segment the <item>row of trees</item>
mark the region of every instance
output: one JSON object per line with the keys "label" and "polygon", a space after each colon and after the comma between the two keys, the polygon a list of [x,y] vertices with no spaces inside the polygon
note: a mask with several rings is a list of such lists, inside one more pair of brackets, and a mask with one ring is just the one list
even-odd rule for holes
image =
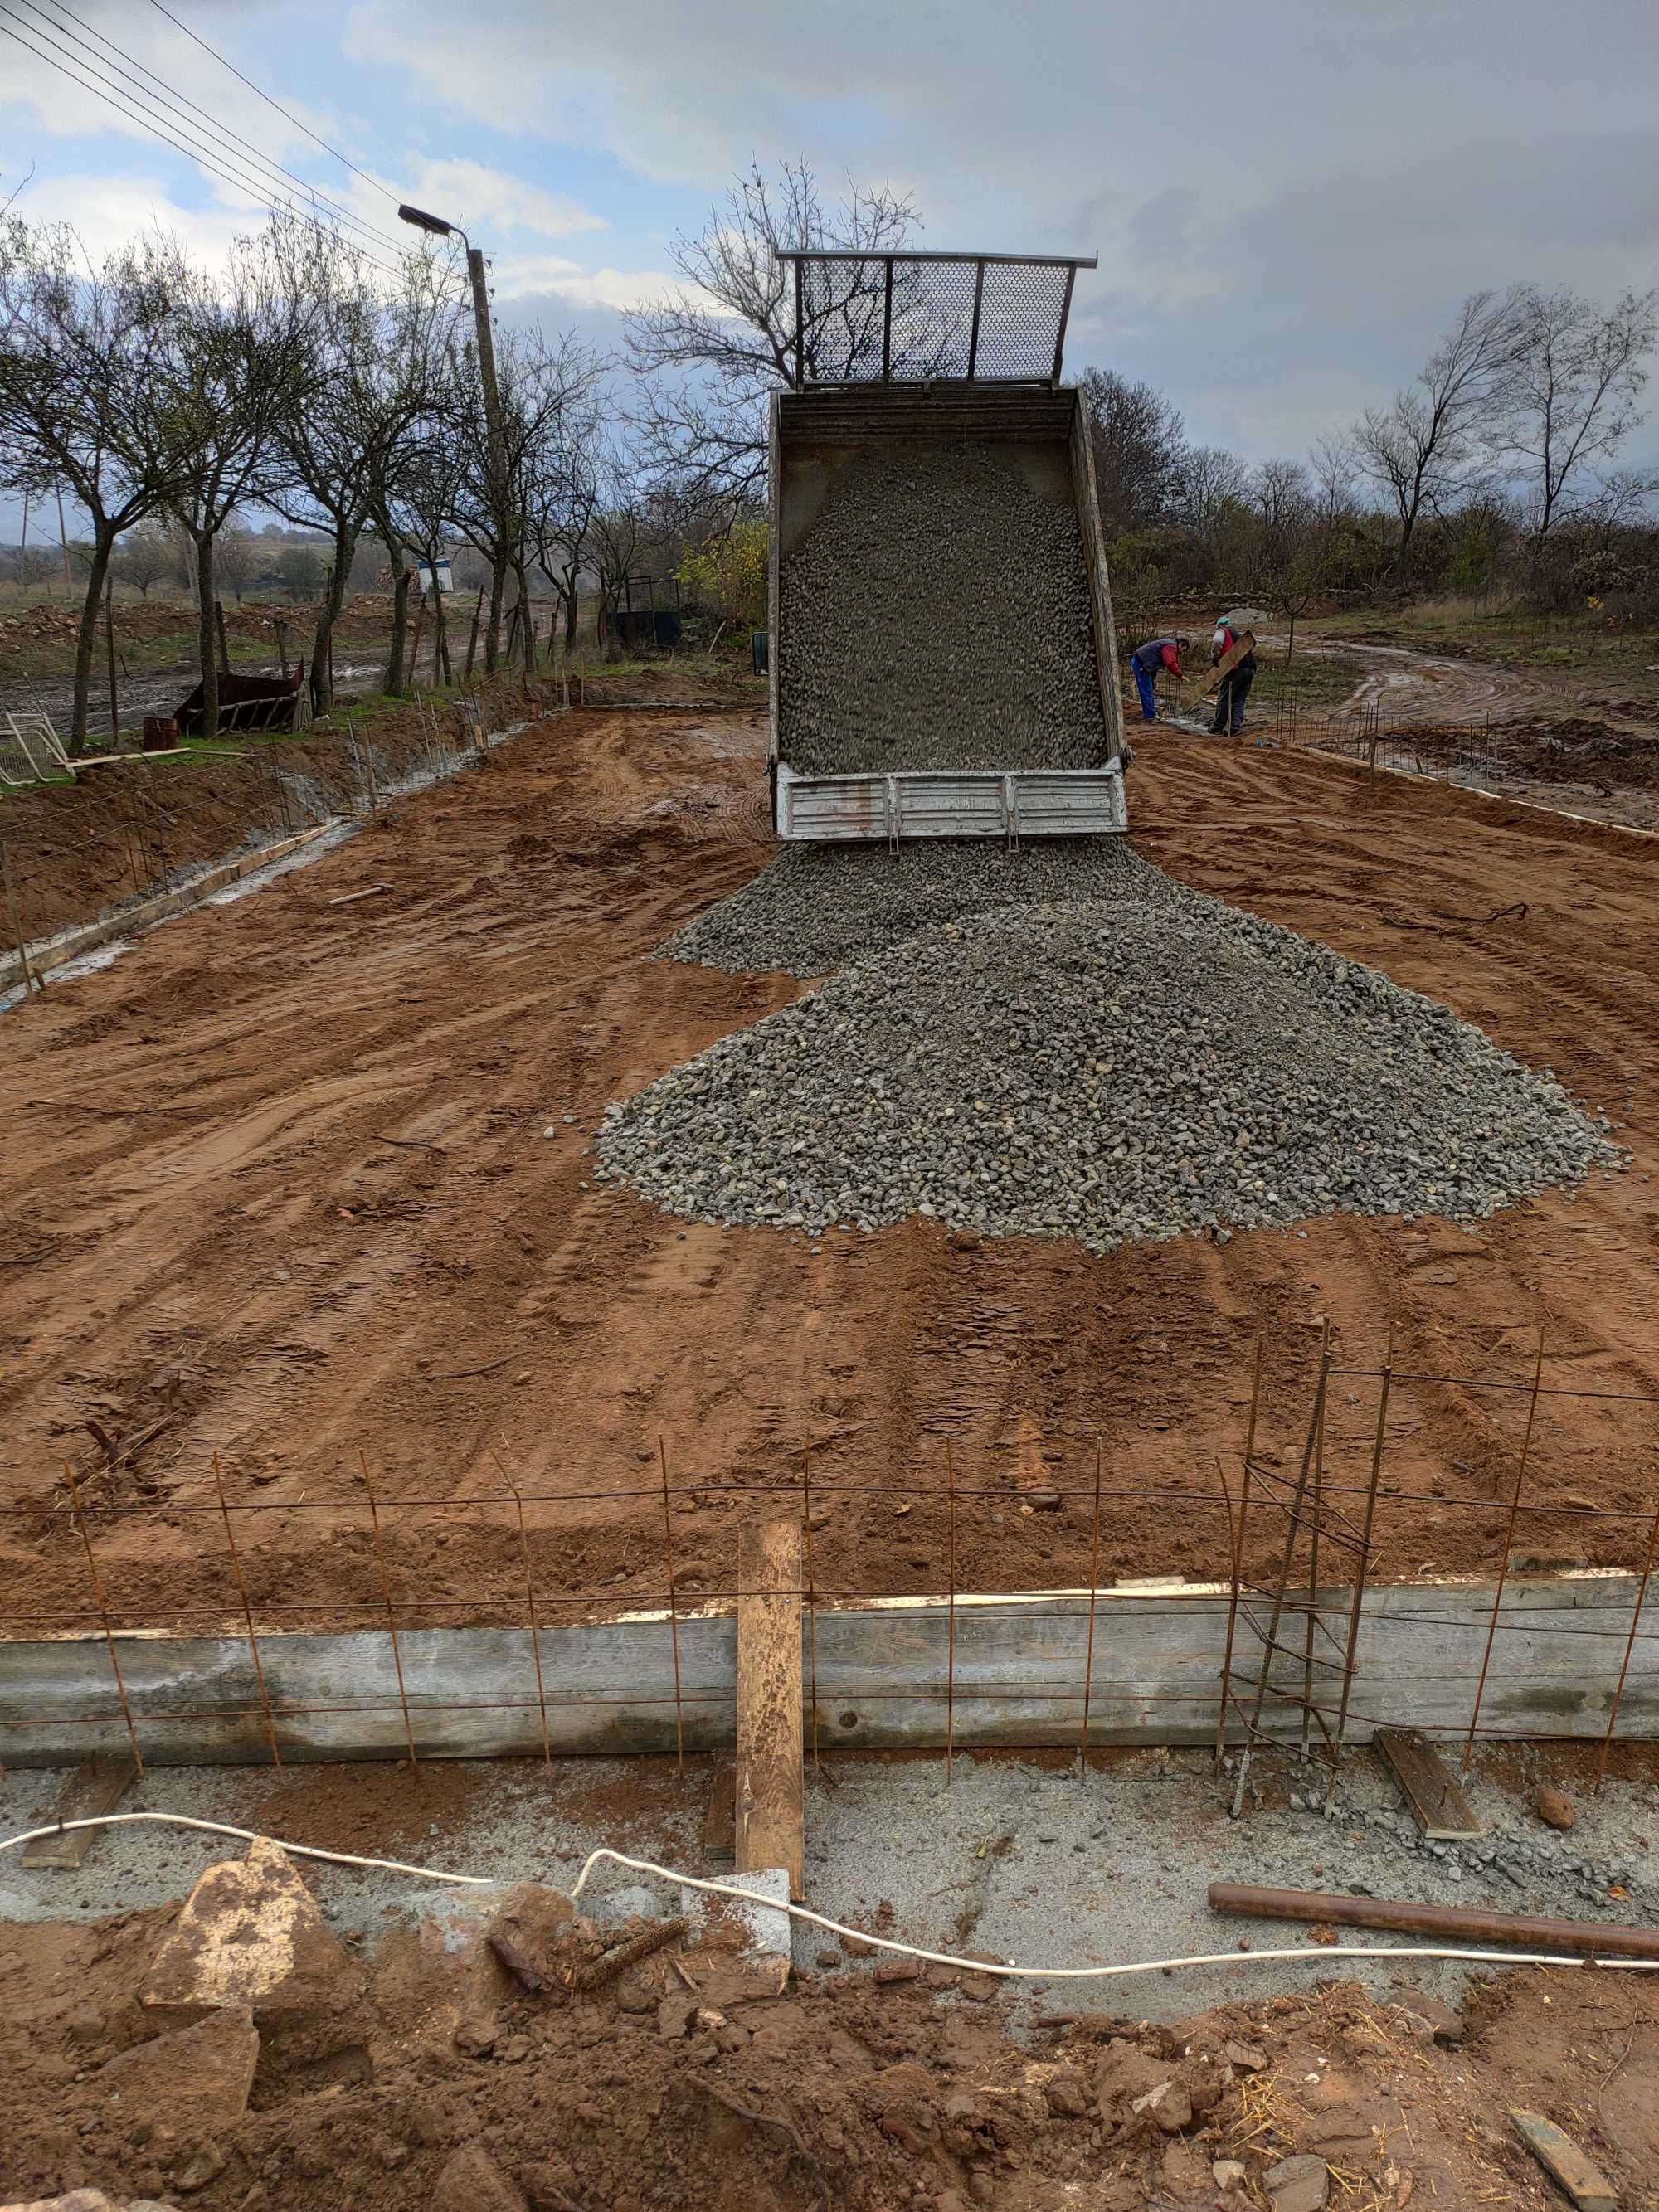
{"label": "row of trees", "polygon": [[1471,295],[1417,376],[1389,403],[1317,441],[1308,458],[1249,465],[1229,452],[1190,442],[1180,412],[1152,386],[1096,370],[1084,379],[1093,404],[1097,478],[1121,580],[1134,592],[1229,590],[1270,599],[1291,612],[1324,592],[1481,588],[1504,566],[1540,599],[1593,590],[1598,576],[1626,576],[1654,552],[1651,504],[1659,479],[1615,465],[1640,414],[1659,322],[1659,294],[1629,294],[1601,308],[1568,289],[1525,286]]}
{"label": "row of trees", "polygon": [[431,252],[409,255],[391,287],[348,241],[302,219],[280,217],[234,248],[222,273],[210,276],[166,238],[144,238],[93,267],[70,231],[9,219],[0,229],[0,482],[41,499],[59,489],[85,516],[84,602],[77,642],[72,744],[82,745],[99,610],[113,563],[148,564],[168,542],[185,542],[193,571],[207,730],[218,715],[213,607],[227,547],[240,554],[240,514],[265,510],[319,537],[326,550],[309,672],[313,708],[329,708],[329,645],[362,542],[374,541],[393,580],[387,688],[399,688],[405,659],[410,561],[436,558],[459,540],[482,556],[489,580],[483,665],[499,665],[505,608],[538,567],[574,610],[575,580],[585,566],[606,578],[616,568],[612,508],[637,503],[599,404],[606,362],[573,338],[503,332],[495,349],[504,437],[491,447],[465,292],[448,260]]}
{"label": "row of trees", "polygon": [[[948,373],[960,332],[926,287],[904,277],[887,313],[879,256],[904,248],[919,218],[905,197],[856,190],[831,205],[802,164],[751,169],[671,255],[685,290],[628,319],[626,361],[607,362],[574,338],[510,329],[496,336],[501,436],[489,436],[471,321],[459,270],[428,242],[391,283],[345,240],[300,217],[276,218],[210,276],[165,237],[142,240],[94,268],[70,231],[0,216],[0,483],[42,498],[59,490],[87,517],[86,595],[78,640],[73,741],[82,742],[99,605],[113,563],[142,560],[152,538],[185,546],[194,577],[209,728],[217,714],[213,601],[246,514],[275,514],[325,548],[325,572],[310,660],[313,707],[329,707],[328,644],[364,545],[374,546],[394,586],[386,689],[404,680],[410,563],[469,548],[487,580],[484,667],[500,665],[506,607],[541,577],[560,601],[568,644],[575,635],[579,584],[597,596],[599,624],[641,566],[674,571],[730,620],[753,607],[764,571],[765,401],[805,358],[808,374],[861,374],[890,335],[898,374]],[[1127,592],[1238,589],[1295,607],[1324,591],[1413,587],[1438,571],[1524,543],[1535,574],[1598,530],[1618,558],[1653,486],[1613,467],[1639,415],[1659,297],[1631,294],[1601,309],[1563,289],[1475,294],[1412,383],[1303,459],[1259,465],[1188,440],[1180,414],[1158,392],[1103,371],[1090,373],[1100,490]],[[788,249],[803,244],[854,257],[811,270],[800,323]],[[519,623],[514,642],[531,665],[532,627]],[[435,652],[447,661],[440,605]]]}

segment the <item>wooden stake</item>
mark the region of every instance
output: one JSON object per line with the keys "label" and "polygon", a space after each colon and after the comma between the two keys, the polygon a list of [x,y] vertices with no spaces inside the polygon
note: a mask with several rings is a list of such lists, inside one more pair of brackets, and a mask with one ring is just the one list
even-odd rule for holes
{"label": "wooden stake", "polygon": [[738,1634],[736,1867],[740,1873],[779,1867],[787,1869],[791,1899],[799,1899],[804,1891],[804,1811],[801,1620],[801,1531],[793,1519],[747,1522],[740,1531]]}

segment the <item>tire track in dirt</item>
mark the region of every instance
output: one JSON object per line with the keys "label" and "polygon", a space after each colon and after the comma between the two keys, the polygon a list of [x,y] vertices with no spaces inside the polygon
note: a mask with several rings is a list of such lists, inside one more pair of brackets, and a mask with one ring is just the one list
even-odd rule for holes
{"label": "tire track in dirt", "polygon": [[[676,1506],[676,1553],[690,1595],[730,1581],[739,1486],[789,1484],[811,1451],[821,1587],[865,1590],[939,1586],[947,1442],[957,1489],[960,1585],[1043,1588],[1086,1574],[1096,1450],[1103,1462],[1102,1572],[1214,1574],[1226,1557],[1218,1472],[1237,1467],[1256,1332],[1270,1328],[1263,1450],[1297,1451],[1323,1315],[1349,1363],[1381,1359],[1392,1323],[1402,1360],[1525,1373],[1540,1321],[1567,1373],[1613,1388],[1659,1389],[1651,1283],[1659,1130],[1637,1130],[1638,1173],[1464,1230],[1349,1218],[1096,1256],[1032,1239],[963,1249],[933,1224],[817,1240],[676,1222],[592,1177],[586,1137],[607,1103],[795,995],[788,978],[732,976],[651,958],[663,936],[751,875],[766,854],[730,829],[764,817],[764,731],[757,719],[573,714],[532,732],[279,887],[159,930],[112,969],[58,987],[13,1018],[0,1074],[0,1242],[46,1257],[0,1279],[0,1498],[39,1498],[88,1413],[118,1434],[172,1414],[124,1492],[172,1517],[100,1526],[100,1553],[126,1618],[156,1620],[231,1598],[211,1506],[213,1452],[251,1518],[245,1560],[257,1597],[339,1609],[377,1606],[357,1454],[388,1503],[387,1546],[400,1595],[438,1617],[523,1600],[516,1534],[501,1514],[477,1528],[396,1501],[499,1494],[499,1460],[532,1495],[531,1542],[539,1588],[599,1606],[649,1601],[664,1589],[659,1443],[676,1481],[708,1486],[710,1502]],[[1382,966],[1615,1107],[1644,1091],[1659,1052],[1659,976],[1647,848],[1439,787],[1361,778],[1319,760],[1158,736],[1140,749],[1130,794],[1145,850],[1186,879]],[[1513,1477],[1514,1401],[1400,1386],[1389,1477],[1421,1494],[1384,1508],[1389,1559],[1477,1566],[1497,1540],[1489,1504]],[[1562,1403],[1543,1425],[1533,1465],[1539,1493],[1655,1498],[1650,1443],[1622,1415]],[[34,1545],[26,1516],[0,1533],[0,1609],[83,1603],[84,1564],[71,1544]],[[1364,1476],[1375,1386],[1356,1382],[1332,1405],[1332,1475]],[[1486,913],[1524,897],[1529,912],[1497,929],[1403,930],[1400,917]],[[1057,1512],[1023,1510],[1034,1480],[1068,1492]],[[126,1118],[29,1106],[36,1097],[131,1110]],[[344,909],[327,898],[380,881],[391,890]],[[1146,1509],[1149,1488],[1181,1492],[1190,1505]],[[1610,1557],[1617,1530],[1571,1539]]]}

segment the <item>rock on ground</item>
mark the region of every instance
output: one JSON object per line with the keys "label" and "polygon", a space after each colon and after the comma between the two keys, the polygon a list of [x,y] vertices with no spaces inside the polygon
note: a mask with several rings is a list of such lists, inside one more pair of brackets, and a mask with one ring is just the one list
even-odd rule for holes
{"label": "rock on ground", "polygon": [[343,1948],[328,1929],[308,1889],[280,1845],[259,1838],[240,1860],[216,1863],[198,1878],[171,1929],[157,1948],[139,1993],[139,2002],[167,2021],[183,2024],[234,2006],[249,2008],[256,2025],[323,2021],[345,2009],[361,1991],[361,1975]]}
{"label": "rock on ground", "polygon": [[838,472],[816,520],[780,566],[780,750],[791,766],[817,773],[952,768],[1092,767],[1105,758],[1105,734],[1093,651],[1091,604],[1079,522],[1069,498],[1044,496],[993,444],[964,442],[925,454],[860,456]]}
{"label": "rock on ground", "polygon": [[715,1045],[608,1113],[597,1143],[600,1171],[684,1218],[823,1231],[838,1223],[872,1231],[915,1212],[977,1234],[1069,1236],[1097,1250],[1202,1230],[1280,1225],[1334,1211],[1475,1220],[1553,1184],[1570,1188],[1620,1156],[1549,1074],[1528,1068],[1443,1007],[1307,939],[1163,879],[1158,897],[1003,908],[934,927],[855,961],[810,996]]}
{"label": "rock on ground", "polygon": [[233,2127],[246,2112],[259,2053],[259,2038],[247,2007],[218,2012],[191,2027],[161,2035],[119,2054],[99,2069],[95,2078],[109,2102],[112,2117],[165,2112],[170,2126],[185,2134],[212,2135]]}

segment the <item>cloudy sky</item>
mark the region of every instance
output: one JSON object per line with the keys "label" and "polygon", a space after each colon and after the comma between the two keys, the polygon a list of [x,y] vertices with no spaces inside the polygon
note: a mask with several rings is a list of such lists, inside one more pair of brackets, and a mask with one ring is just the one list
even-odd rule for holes
{"label": "cloudy sky", "polygon": [[[0,0],[0,185],[30,217],[72,220],[95,249],[155,220],[210,254],[257,213],[257,192],[205,170],[58,68],[94,77],[125,107],[139,83],[179,103],[169,127],[236,173],[255,149],[375,228],[396,234],[395,200],[405,196],[459,220],[492,254],[498,311],[613,341],[620,312],[668,287],[674,234],[696,227],[736,168],[804,155],[832,189],[849,177],[913,194],[931,246],[1099,252],[1100,269],[1080,280],[1067,365],[1103,364],[1158,382],[1183,410],[1192,434],[1259,459],[1296,452],[1408,377],[1462,294],[1522,279],[1568,282],[1599,297],[1659,281],[1659,7],[1643,0],[1164,0],[1156,9],[1107,0],[632,0],[625,9],[544,0],[168,0],[176,24],[155,0]],[[292,113],[285,118],[178,27],[186,24]],[[235,149],[211,140],[191,102],[213,113]],[[1632,457],[1659,458],[1652,424]]]}

